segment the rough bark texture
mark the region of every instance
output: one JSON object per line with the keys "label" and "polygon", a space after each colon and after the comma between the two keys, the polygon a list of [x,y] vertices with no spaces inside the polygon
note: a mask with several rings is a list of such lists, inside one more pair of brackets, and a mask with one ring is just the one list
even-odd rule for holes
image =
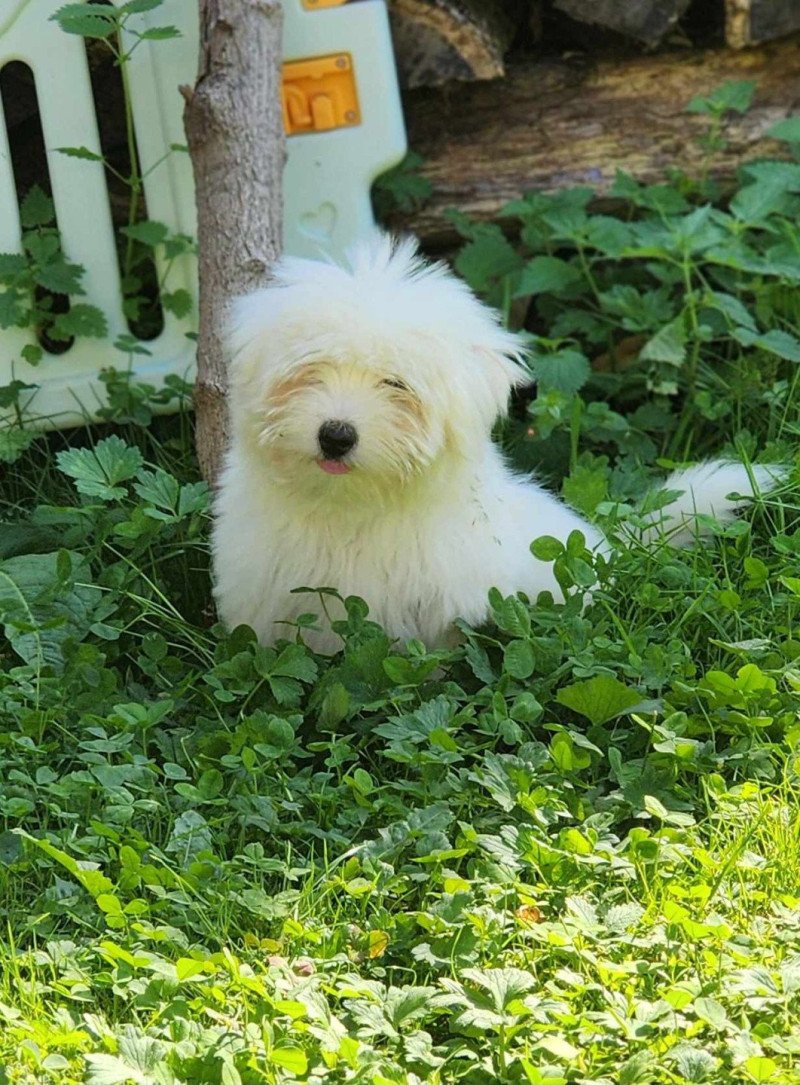
{"label": "rough bark texture", "polygon": [[[479,220],[493,220],[505,203],[526,191],[590,184],[602,194],[611,187],[618,167],[644,182],[662,181],[667,170],[676,166],[698,177],[703,171],[724,184],[732,180],[739,163],[755,155],[775,152],[778,145],[764,137],[768,127],[794,111],[800,95],[800,39],[791,39],[743,52],[718,51],[677,53],[617,62],[531,62],[511,66],[502,82],[411,92],[405,96],[410,145],[423,159],[422,173],[432,182],[434,194],[425,207],[396,223],[418,233],[428,246],[447,245],[455,234],[442,212],[453,206]],[[696,139],[707,129],[708,119],[684,113],[684,106],[696,95],[706,95],[726,80],[755,80],[758,88],[753,107],[746,116],[732,116],[725,124],[726,147],[708,157]]]}
{"label": "rough bark texture", "polygon": [[689,7],[690,0],[625,0],[624,4],[616,0],[555,0],[555,7],[576,20],[600,26],[651,45],[657,44],[673,27]]}
{"label": "rough bark texture", "polygon": [[197,452],[204,477],[212,484],[216,479],[227,439],[226,362],[222,337],[230,299],[264,284],[281,245],[282,174],[285,154],[280,89],[282,12],[280,0],[200,0],[200,52],[198,82],[193,90],[185,88],[184,124],[193,165],[198,216],[199,332],[195,394]]}
{"label": "rough bark texture", "polygon": [[438,85],[449,80],[481,80],[497,78],[504,73],[503,57],[521,20],[524,8],[524,0],[391,0],[389,11],[401,85],[410,87]]}
{"label": "rough bark texture", "polygon": [[800,3],[796,0],[726,0],[726,41],[734,48],[739,48],[756,43],[772,40],[800,29]]}

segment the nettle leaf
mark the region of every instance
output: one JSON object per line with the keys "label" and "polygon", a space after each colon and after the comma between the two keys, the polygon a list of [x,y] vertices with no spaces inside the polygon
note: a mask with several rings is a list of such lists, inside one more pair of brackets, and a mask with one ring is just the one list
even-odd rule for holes
{"label": "nettle leaf", "polygon": [[126,490],[118,484],[136,475],[143,463],[142,455],[137,448],[129,445],[115,434],[98,442],[94,449],[70,449],[58,453],[57,462],[61,471],[73,479],[78,492],[107,501],[115,500],[125,496]]}
{"label": "nettle leaf", "polygon": [[25,299],[15,290],[5,290],[0,292],[0,328],[25,327],[29,322],[29,311]]}
{"label": "nettle leaf", "polygon": [[795,116],[781,120],[767,130],[765,134],[769,137],[779,140],[791,143],[800,142],[800,116]]}
{"label": "nettle leaf", "polygon": [[727,317],[733,327],[739,326],[757,333],[757,326],[754,318],[738,298],[726,293],[716,292],[710,292],[704,299],[704,304],[717,309]]}
{"label": "nettle leaf", "polygon": [[752,224],[759,223],[775,212],[784,210],[787,206],[789,199],[783,180],[777,176],[770,176],[743,187],[734,195],[730,203],[730,211],[742,222]]}
{"label": "nettle leaf", "polygon": [[747,328],[736,328],[733,334],[735,338],[745,346],[756,348],[785,360],[796,362],[800,362],[800,341],[796,337],[785,331],[774,329],[760,335],[751,331]]}
{"label": "nettle leaf", "polygon": [[563,688],[557,692],[556,699],[559,703],[585,717],[594,725],[598,725],[629,712],[635,707],[643,704],[644,698],[640,692],[627,686],[615,678],[605,675],[599,675]]}
{"label": "nettle leaf", "polygon": [[147,12],[153,10],[162,5],[163,0],[128,0],[119,9],[121,14],[134,14]]}
{"label": "nettle leaf", "polygon": [[82,3],[71,3],[65,5],[50,16],[50,21],[56,21],[61,29],[66,32],[84,37],[101,39],[109,37],[115,30],[118,19],[117,13],[113,8],[107,9]]}
{"label": "nettle leaf", "polygon": [[519,281],[514,293],[515,298],[542,293],[558,293],[580,281],[582,277],[581,271],[564,260],[550,256],[541,255],[535,257],[526,263],[519,277]]}
{"label": "nettle leaf", "polygon": [[65,156],[89,161],[104,162],[103,156],[95,152],[84,146],[77,147],[60,147],[56,150]]}
{"label": "nettle leaf", "polygon": [[722,114],[726,112],[732,112],[745,113],[749,109],[757,87],[755,82],[747,80],[738,81],[730,80],[724,83],[708,96],[699,96],[692,99],[686,107],[686,112],[705,114]]}
{"label": "nettle leaf", "polygon": [[496,280],[519,271],[523,264],[523,259],[518,250],[514,248],[497,226],[488,225],[475,228],[473,239],[462,248],[455,260],[455,268],[474,290],[484,293],[490,289]]}
{"label": "nettle leaf", "polygon": [[122,227],[120,232],[134,240],[138,241],[149,247],[154,247],[164,241],[168,235],[168,228],[165,224],[154,221],[145,221],[126,227]]}
{"label": "nettle leaf", "polygon": [[614,217],[602,215],[592,215],[589,219],[585,233],[586,243],[604,254],[615,257],[620,256],[631,242],[633,237],[632,231],[629,225]]}
{"label": "nettle leaf", "polygon": [[37,283],[47,289],[60,294],[82,295],[86,292],[81,285],[81,281],[84,271],[83,266],[67,263],[62,257],[48,263],[38,268],[34,276]]}
{"label": "nettle leaf", "polygon": [[106,317],[101,310],[92,305],[84,303],[72,304],[69,312],[58,314],[48,332],[53,339],[66,340],[76,337],[82,337],[105,338],[108,332]]}
{"label": "nettle leaf", "polygon": [[189,314],[193,307],[193,300],[189,291],[182,288],[171,292],[162,292],[160,298],[163,308],[170,312],[178,318],[182,318]]}
{"label": "nettle leaf", "polygon": [[169,26],[155,27],[149,28],[141,32],[131,31],[141,40],[167,40],[176,38],[181,36],[181,31],[176,27],[171,25]]}
{"label": "nettle leaf", "polygon": [[55,211],[52,199],[44,193],[40,186],[33,185],[24,198],[20,206],[20,220],[23,228],[34,228],[38,226],[47,226],[54,221]]}
{"label": "nettle leaf", "polygon": [[38,435],[33,431],[17,428],[0,430],[0,462],[10,464],[15,463],[30,446]]}
{"label": "nettle leaf", "polygon": [[20,253],[0,253],[0,281],[8,282],[12,282],[19,276],[25,273],[28,268],[28,263],[24,255]]}
{"label": "nettle leaf", "polygon": [[605,501],[608,495],[609,472],[607,467],[602,464],[578,464],[564,481],[562,488],[562,493],[566,501],[575,508],[588,515],[592,514],[601,502]]}
{"label": "nettle leaf", "polygon": [[663,327],[645,344],[640,353],[641,359],[649,361],[664,362],[678,366],[684,363],[686,355],[685,350],[687,339],[683,316],[680,316]]}
{"label": "nettle leaf", "polygon": [[[92,586],[89,566],[80,555],[65,550],[42,554],[25,554],[7,559],[0,564],[0,619],[3,623],[5,635],[15,652],[29,664],[37,666],[50,665],[59,670],[63,663],[61,648],[67,639],[81,640],[86,634],[93,619],[91,615],[100,597],[99,589]],[[68,577],[62,576],[66,561]]]}
{"label": "nettle leaf", "polygon": [[544,355],[532,355],[529,364],[534,379],[543,391],[553,389],[568,394],[574,394],[585,385],[591,374],[591,368],[588,358],[582,353],[574,349],[566,348],[552,354]]}

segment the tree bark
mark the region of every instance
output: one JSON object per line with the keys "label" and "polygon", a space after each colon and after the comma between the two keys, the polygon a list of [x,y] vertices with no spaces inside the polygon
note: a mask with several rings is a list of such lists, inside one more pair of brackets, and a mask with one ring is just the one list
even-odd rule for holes
{"label": "tree bark", "polygon": [[[738,53],[724,50],[665,54],[622,61],[526,61],[509,65],[507,77],[498,83],[462,85],[456,93],[447,88],[419,90],[405,94],[409,146],[423,158],[422,174],[432,182],[433,196],[418,212],[396,217],[392,224],[416,232],[428,248],[448,246],[457,237],[444,212],[454,207],[478,220],[493,220],[506,203],[526,192],[588,184],[602,195],[612,187],[617,168],[646,183],[662,182],[668,169],[678,168],[694,176],[706,175],[724,185],[732,182],[739,164],[755,156],[778,153],[779,145],[765,136],[769,127],[792,112],[800,96],[800,40],[794,38]],[[685,114],[685,106],[696,95],[707,95],[726,80],[754,80],[758,87],[753,106],[745,116],[732,115],[723,122],[724,147],[709,152],[698,141],[709,125],[707,117]]]}
{"label": "tree bark", "polygon": [[199,329],[195,397],[197,454],[203,476],[214,485],[228,437],[226,362],[224,336],[228,305],[233,297],[264,285],[281,246],[282,178],[285,152],[280,88],[282,12],[280,0],[200,0],[200,69],[194,89],[182,88],[185,97],[184,124],[194,172],[197,210],[199,293]]}

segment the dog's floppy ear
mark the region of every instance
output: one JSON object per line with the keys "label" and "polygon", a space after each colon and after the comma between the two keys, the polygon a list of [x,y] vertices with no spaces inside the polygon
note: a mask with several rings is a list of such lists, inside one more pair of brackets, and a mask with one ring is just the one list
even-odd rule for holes
{"label": "dog's floppy ear", "polygon": [[480,346],[473,348],[488,388],[492,413],[491,424],[499,417],[504,417],[508,414],[509,401],[512,390],[516,387],[531,383],[531,374],[523,363],[524,353],[520,339],[512,333],[506,333],[508,343],[498,347]]}

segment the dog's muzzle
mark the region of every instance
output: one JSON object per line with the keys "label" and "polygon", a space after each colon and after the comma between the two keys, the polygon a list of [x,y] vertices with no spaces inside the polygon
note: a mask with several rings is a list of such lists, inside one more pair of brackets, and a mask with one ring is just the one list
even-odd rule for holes
{"label": "dog's muzzle", "polygon": [[339,420],[331,420],[323,423],[318,432],[318,443],[324,457],[329,460],[340,460],[355,447],[358,441],[358,434],[356,428],[350,423]]}

